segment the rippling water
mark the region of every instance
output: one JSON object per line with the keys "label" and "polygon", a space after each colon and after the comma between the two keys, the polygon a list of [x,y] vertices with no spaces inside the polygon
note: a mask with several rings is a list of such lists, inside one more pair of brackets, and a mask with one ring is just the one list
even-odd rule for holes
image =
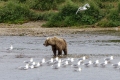
{"label": "rippling water", "polygon": [[[120,41],[119,43],[120,38],[117,36],[112,36],[108,35],[107,37],[107,35],[103,36],[95,35],[91,35],[87,34],[89,35],[84,34],[80,35],[80,33],[78,36],[78,34],[74,36],[61,36],[67,41],[68,45],[68,54],[119,54],[120,46],[119,48],[120,44]],[[22,37],[18,36],[1,36],[0,39],[0,51],[2,52],[6,52],[6,49],[12,44],[14,48],[15,49],[11,52],[16,53],[33,54],[38,53],[36,54],[42,55],[46,54],[47,55],[52,55],[51,47],[50,46],[48,47],[43,46],[44,40],[45,42],[46,37],[32,37],[20,36]],[[115,41],[116,39],[116,43]]]}
{"label": "rippling water", "polygon": [[[24,65],[23,61],[26,60],[27,60],[31,57],[32,57],[36,60],[41,60],[42,58],[46,58],[47,60],[51,58],[53,54],[50,46],[48,47],[43,46],[44,40],[45,42],[46,37],[36,37],[18,36],[0,36],[0,69],[1,73],[0,74],[1,80],[57,80],[55,79],[60,80],[94,80],[92,79],[101,80],[107,80],[105,79],[112,80],[120,80],[119,73],[120,75],[120,71],[113,68],[111,67],[113,66],[109,65],[105,68],[96,67],[98,68],[91,67],[87,68],[86,68],[82,66],[82,72],[73,72],[72,68],[71,67],[65,68],[61,68],[57,70],[54,70],[52,69],[48,66],[44,66],[40,68],[31,70],[22,71],[17,69],[20,65]],[[113,55],[115,58],[113,62],[114,63],[118,63],[116,62],[120,61],[120,37],[115,35],[108,35],[90,34],[70,34],[72,35],[69,35],[59,36],[62,37],[67,41],[68,45],[68,57],[80,58],[82,55],[88,56],[88,60],[93,60],[99,59],[102,63],[103,61],[103,59],[107,56]],[[5,50],[12,44],[14,48],[12,51]]]}

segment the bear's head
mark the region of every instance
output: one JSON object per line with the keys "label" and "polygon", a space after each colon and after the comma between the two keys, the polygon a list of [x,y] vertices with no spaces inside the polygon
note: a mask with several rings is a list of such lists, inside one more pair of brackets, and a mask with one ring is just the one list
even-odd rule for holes
{"label": "bear's head", "polygon": [[46,46],[52,45],[50,46],[55,45],[55,41],[56,41],[55,37],[48,37],[45,41],[43,45]]}

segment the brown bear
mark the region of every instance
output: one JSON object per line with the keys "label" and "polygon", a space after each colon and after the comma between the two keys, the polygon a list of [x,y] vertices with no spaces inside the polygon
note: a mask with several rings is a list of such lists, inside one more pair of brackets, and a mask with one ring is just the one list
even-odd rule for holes
{"label": "brown bear", "polygon": [[60,38],[53,36],[55,37],[49,37],[46,39],[44,44],[43,45],[47,47],[47,46],[51,45],[53,53],[54,53],[54,56],[56,56],[56,52],[58,49],[58,56],[62,55],[62,51],[64,51],[64,55],[67,55],[67,45],[66,41],[62,38]]}

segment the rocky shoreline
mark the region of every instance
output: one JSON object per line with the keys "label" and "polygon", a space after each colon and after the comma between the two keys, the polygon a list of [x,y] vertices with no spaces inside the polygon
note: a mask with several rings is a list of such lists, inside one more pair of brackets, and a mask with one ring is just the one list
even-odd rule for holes
{"label": "rocky shoreline", "polygon": [[60,35],[69,34],[73,34],[87,32],[99,31],[108,30],[120,31],[120,28],[119,27],[109,28],[68,28],[70,27],[64,28],[45,28],[40,26],[45,22],[41,21],[36,21],[38,22],[30,22],[22,24],[7,24],[1,23],[0,26],[0,36],[53,36]]}

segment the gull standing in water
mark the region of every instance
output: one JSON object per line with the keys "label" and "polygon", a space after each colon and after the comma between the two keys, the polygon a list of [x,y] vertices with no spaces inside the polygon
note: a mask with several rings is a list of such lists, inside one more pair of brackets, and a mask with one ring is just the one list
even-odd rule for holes
{"label": "gull standing in water", "polygon": [[27,70],[29,68],[29,64],[26,64],[26,66],[22,66],[18,68],[22,70]]}
{"label": "gull standing in water", "polygon": [[9,51],[13,50],[13,45],[12,45],[6,50],[11,50]]}
{"label": "gull standing in water", "polygon": [[84,64],[86,67],[89,67],[92,63],[91,59],[90,61]]}
{"label": "gull standing in water", "polygon": [[97,61],[93,62],[93,66],[96,67],[98,66],[99,62],[99,60],[95,60]]}
{"label": "gull standing in water", "polygon": [[108,62],[109,63],[111,63],[112,59],[113,61],[113,56],[111,56],[104,59],[104,60]]}
{"label": "gull standing in water", "polygon": [[33,69],[34,67],[34,65],[29,66],[30,69]]}
{"label": "gull standing in water", "polygon": [[33,66],[37,63],[33,62],[31,62],[29,63],[30,67],[32,64]]}
{"label": "gull standing in water", "polygon": [[82,58],[78,59],[78,61],[81,61],[82,64],[85,59],[86,61],[86,57],[84,55]]}
{"label": "gull standing in water", "polygon": [[108,61],[105,61],[99,65],[101,65],[101,67],[105,67],[108,63]]}
{"label": "gull standing in water", "polygon": [[33,58],[29,58],[31,59],[27,61],[24,61],[24,63],[29,63],[33,62]]}
{"label": "gull standing in water", "polygon": [[56,56],[55,61],[58,61],[60,59],[57,57]]}
{"label": "gull standing in water", "polygon": [[40,66],[44,66],[43,65],[45,62],[45,58],[43,58],[41,62],[40,60]]}
{"label": "gull standing in water", "polygon": [[55,69],[59,69],[61,65],[61,63],[58,63],[51,66],[53,67],[51,68]]}
{"label": "gull standing in water", "polygon": [[60,59],[58,60],[53,62],[53,64],[61,63],[63,61]]}
{"label": "gull standing in water", "polygon": [[40,63],[45,63],[45,58],[43,58],[41,62],[40,60]]}
{"label": "gull standing in water", "polygon": [[75,67],[74,71],[79,72],[81,72],[82,68],[80,67],[76,69]]}
{"label": "gull standing in water", "polygon": [[76,10],[76,14],[80,11],[84,11],[88,9],[90,6],[88,3],[86,4],[82,7],[79,7],[77,11]]}
{"label": "gull standing in water", "polygon": [[68,65],[68,61],[63,62],[62,65],[61,63],[62,67],[66,67]]}
{"label": "gull standing in water", "polygon": [[39,61],[38,64],[37,62],[34,66],[34,68],[38,68],[40,65]]}
{"label": "gull standing in water", "polygon": [[80,66],[81,62],[82,61],[78,61],[77,64],[70,65],[73,66],[71,67],[78,68]]}
{"label": "gull standing in water", "polygon": [[68,58],[68,60],[67,60],[69,65],[72,65],[73,61],[74,63],[74,58]]}
{"label": "gull standing in water", "polygon": [[112,64],[113,67],[116,68],[120,67],[120,62],[119,62],[115,64]]}
{"label": "gull standing in water", "polygon": [[52,57],[50,60],[45,63],[49,66],[52,65],[54,60],[53,59]]}

